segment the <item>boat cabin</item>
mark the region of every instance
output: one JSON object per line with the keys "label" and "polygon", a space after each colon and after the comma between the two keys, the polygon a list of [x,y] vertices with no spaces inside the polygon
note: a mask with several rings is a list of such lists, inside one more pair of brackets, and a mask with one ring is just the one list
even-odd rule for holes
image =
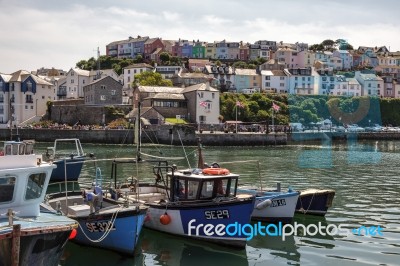
{"label": "boat cabin", "polygon": [[39,204],[43,201],[47,187],[49,176],[55,166],[43,162],[41,156],[33,154],[33,149],[34,141],[28,141],[20,142],[18,141],[5,141],[4,148],[0,157],[0,214],[11,208],[21,216],[37,216],[39,213]]}
{"label": "boat cabin", "polygon": [[170,201],[179,201],[202,200],[209,200],[221,197],[232,197],[236,196],[238,181],[239,176],[235,174],[209,175],[204,174],[202,169],[190,169],[192,170],[176,171],[172,171],[167,174],[167,183],[171,184],[170,187]]}

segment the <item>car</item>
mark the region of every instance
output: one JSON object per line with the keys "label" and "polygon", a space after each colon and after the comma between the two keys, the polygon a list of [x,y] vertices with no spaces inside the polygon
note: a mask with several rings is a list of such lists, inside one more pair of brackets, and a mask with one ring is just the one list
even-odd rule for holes
{"label": "car", "polygon": [[347,132],[365,132],[365,129],[361,127],[360,127],[356,124],[351,124],[353,125],[349,125],[347,128]]}
{"label": "car", "polygon": [[337,132],[344,132],[347,130],[342,126],[337,126],[331,129],[334,131]]}

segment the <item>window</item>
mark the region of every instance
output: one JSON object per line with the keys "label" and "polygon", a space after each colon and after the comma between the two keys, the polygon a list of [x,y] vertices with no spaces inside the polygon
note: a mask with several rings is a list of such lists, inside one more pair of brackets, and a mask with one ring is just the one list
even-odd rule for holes
{"label": "window", "polygon": [[216,98],[215,97],[215,93],[212,93],[212,99]]}
{"label": "window", "polygon": [[43,188],[45,181],[46,177],[46,173],[35,173],[37,174],[32,174],[29,176],[25,194],[25,200],[36,199],[40,197],[43,192]]}
{"label": "window", "polygon": [[368,87],[371,87],[371,83],[370,84],[369,82]]}
{"label": "window", "polygon": [[101,85],[100,88],[104,90],[105,88],[106,90],[106,86],[105,85]]}
{"label": "window", "polygon": [[270,80],[270,76],[267,76],[266,75],[265,80]]}
{"label": "window", "polygon": [[71,84],[75,83],[74,82],[74,79],[71,79]]}
{"label": "window", "polygon": [[265,86],[268,87],[270,87],[270,82],[265,82]]}
{"label": "window", "polygon": [[130,69],[128,69],[128,74],[130,74]]}
{"label": "window", "polygon": [[0,114],[4,114],[4,106],[2,105],[0,105]]}
{"label": "window", "polygon": [[207,182],[203,182],[200,195],[200,199],[203,199],[212,198],[213,194],[214,186],[214,181],[205,181]]}
{"label": "window", "polygon": [[116,90],[111,90],[111,95],[116,95]]}
{"label": "window", "polygon": [[0,82],[0,90],[3,90],[4,83],[1,79]]}
{"label": "window", "polygon": [[101,101],[105,101],[106,100],[106,96],[104,95],[100,95],[100,99]]}
{"label": "window", "polygon": [[29,81],[25,84],[27,84],[27,91],[32,91],[32,83],[33,82]]}
{"label": "window", "polygon": [[82,84],[85,84],[85,80],[81,81],[84,83]]}
{"label": "window", "polygon": [[6,176],[8,177],[0,177],[0,191],[2,191],[2,193],[0,195],[0,203],[12,201],[14,193],[14,189],[16,181],[16,177],[10,176]]}
{"label": "window", "polygon": [[0,94],[0,102],[4,102],[4,95],[2,94]]}
{"label": "window", "polygon": [[280,87],[284,87],[286,85],[284,83],[280,83]]}
{"label": "window", "polygon": [[380,88],[380,84],[377,84],[377,88]]}
{"label": "window", "polygon": [[280,80],[284,80],[285,78],[284,77],[280,77]]}

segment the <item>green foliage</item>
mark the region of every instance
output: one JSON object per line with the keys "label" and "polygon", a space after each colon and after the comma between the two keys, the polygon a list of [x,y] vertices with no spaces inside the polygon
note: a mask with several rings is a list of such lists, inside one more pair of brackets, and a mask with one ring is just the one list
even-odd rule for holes
{"label": "green foliage", "polygon": [[112,120],[114,120],[125,117],[126,114],[125,113],[123,109],[119,107],[113,106],[105,106],[106,115],[107,119]]}
{"label": "green foliage", "polygon": [[124,118],[119,118],[112,121],[108,124],[108,128],[112,129],[127,128],[132,127],[132,125]]}
{"label": "green foliage", "polygon": [[171,80],[163,79],[160,73],[146,71],[139,74],[135,75],[135,81],[133,82],[133,86],[135,87],[139,85],[146,86],[165,86],[172,87],[173,85]]}
{"label": "green foliage", "polygon": [[[137,63],[141,63],[144,61],[143,60],[142,56],[138,55],[135,59],[119,59],[115,57],[112,57],[104,55],[99,57],[100,65],[100,69],[114,69],[118,75],[122,74],[123,68],[132,64]],[[92,57],[87,60],[80,60],[77,64],[76,62],[76,67],[77,67],[84,70],[96,70],[97,68],[97,60],[93,57]]]}
{"label": "green foliage", "polygon": [[170,55],[166,52],[162,52],[160,55],[160,59],[162,62],[164,64],[170,60]]}

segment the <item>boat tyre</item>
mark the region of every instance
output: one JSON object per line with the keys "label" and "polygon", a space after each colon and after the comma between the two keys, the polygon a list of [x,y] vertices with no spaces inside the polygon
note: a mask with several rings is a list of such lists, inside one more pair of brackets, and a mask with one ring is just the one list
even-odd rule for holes
{"label": "boat tyre", "polygon": [[203,174],[208,175],[226,175],[230,174],[230,171],[228,169],[224,168],[206,168],[202,170]]}

